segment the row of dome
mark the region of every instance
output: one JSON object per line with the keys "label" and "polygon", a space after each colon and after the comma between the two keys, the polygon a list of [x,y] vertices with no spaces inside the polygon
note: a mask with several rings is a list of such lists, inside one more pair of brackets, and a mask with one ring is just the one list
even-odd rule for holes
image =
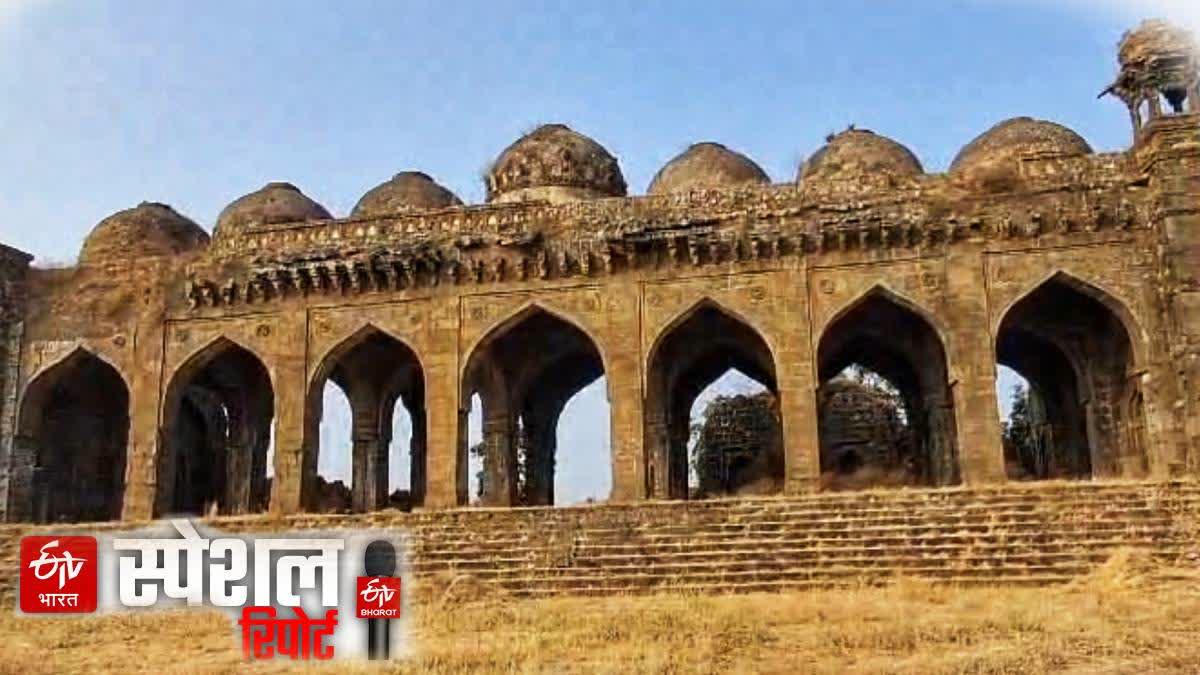
{"label": "row of dome", "polygon": [[[502,151],[486,175],[487,202],[498,203],[538,200],[553,202],[625,196],[627,188],[616,158],[595,141],[558,123],[539,126]],[[208,241],[208,235],[193,222],[163,204],[145,203],[102,220],[85,241],[80,259],[84,262],[120,255],[158,255],[188,250]],[[903,178],[925,173],[919,159],[904,145],[870,131],[852,128],[829,137],[826,144],[801,165],[797,179],[801,184],[836,177],[873,175]],[[1054,123],[1022,117],[1001,122],[965,146],[951,163],[950,174],[969,174],[1031,153],[1069,157],[1093,152],[1087,142],[1072,130]],[[660,169],[646,191],[651,195],[771,183],[766,173],[751,159],[718,143],[695,143]],[[231,235],[254,225],[331,219],[330,212],[289,183],[276,182],[233,201],[219,215],[213,236]],[[462,205],[461,199],[423,173],[407,170],[367,192],[352,209],[351,217],[367,217],[443,209]]]}

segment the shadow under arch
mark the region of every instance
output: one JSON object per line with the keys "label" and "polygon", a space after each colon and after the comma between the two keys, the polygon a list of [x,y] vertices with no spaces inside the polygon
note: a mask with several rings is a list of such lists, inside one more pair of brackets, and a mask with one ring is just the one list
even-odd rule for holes
{"label": "shadow under arch", "polygon": [[458,469],[458,503],[469,504],[467,467],[469,463],[468,414],[472,397],[478,395],[482,404],[483,440],[479,451],[483,457],[482,503],[493,505],[553,505],[555,501],[555,475],[558,421],[566,404],[583,389],[605,375],[605,357],[599,344],[577,321],[539,303],[529,303],[492,327],[473,345],[463,366],[460,390]]}
{"label": "shadow under arch", "polygon": [[37,373],[26,387],[20,403],[13,453],[13,475],[19,479],[12,482],[9,510],[12,519],[45,522],[70,522],[115,520],[120,518],[123,503],[129,434],[129,392],[126,382],[115,366],[86,348],[78,347],[62,359]]}
{"label": "shadow under arch", "polygon": [[[949,366],[943,333],[925,310],[882,285],[876,285],[847,305],[828,322],[817,343],[818,399],[822,483],[829,487],[866,487],[876,484],[952,485],[960,481],[954,401],[949,382]],[[881,419],[890,415],[884,407],[891,406],[897,419],[903,420],[903,431]],[[865,372],[883,380],[854,375]]]}
{"label": "shadow under arch", "polygon": [[1010,420],[1004,440],[1008,478],[1020,480],[1035,480],[1055,478],[1142,477],[1148,472],[1149,465],[1141,384],[1137,365],[1145,348],[1143,336],[1127,307],[1105,290],[1058,269],[1014,301],[1003,312],[996,329],[995,350],[996,362],[1017,372],[1029,385],[1019,419]]}
{"label": "shadow under arch", "polygon": [[664,328],[650,350],[646,368],[645,403],[646,491],[649,496],[677,499],[691,498],[688,444],[692,434],[691,409],[700,393],[728,371],[736,370],[762,385],[768,392],[766,405],[770,410],[771,423],[756,436],[751,447],[739,448],[738,471],[723,471],[722,491],[732,493],[750,489],[760,492],[778,491],[782,486],[784,466],[775,361],[770,345],[751,324],[707,296],[695,303]]}
{"label": "shadow under arch", "polygon": [[195,352],[173,373],[164,395],[160,439],[163,445],[157,464],[156,515],[177,514],[235,514],[266,511],[270,496],[270,482],[267,476],[267,455],[271,441],[275,396],[270,373],[258,356],[242,345],[222,335]]}
{"label": "shadow under arch", "polygon": [[[367,512],[391,506],[407,510],[423,503],[426,484],[426,417],[424,369],[417,353],[407,342],[372,323],[367,323],[327,351],[310,378],[306,400],[302,500],[307,510]],[[327,383],[332,383],[344,393],[350,406],[351,484],[347,492],[323,480],[317,469],[321,452],[319,431],[323,412],[322,400]],[[409,488],[389,494],[393,424],[397,402],[403,405],[411,420],[411,436],[409,440]]]}

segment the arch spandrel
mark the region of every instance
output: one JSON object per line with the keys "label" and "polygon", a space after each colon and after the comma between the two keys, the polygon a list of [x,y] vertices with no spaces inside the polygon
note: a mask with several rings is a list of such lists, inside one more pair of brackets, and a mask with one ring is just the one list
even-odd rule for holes
{"label": "arch spandrel", "polygon": [[[931,309],[935,304],[927,304],[920,295],[912,296],[896,288],[894,284],[882,279],[857,284],[846,283],[838,284],[834,293],[821,293],[832,298],[827,302],[821,303],[818,311],[818,301],[814,298],[814,320],[811,328],[813,357],[815,364],[822,340],[833,326],[842,318],[873,297],[878,297],[913,314],[925,322],[934,333],[941,344],[948,371],[949,380],[953,382],[960,379],[958,365],[960,361],[956,354],[956,340],[953,332],[946,321]],[[939,291],[936,300],[941,300]]]}
{"label": "arch spandrel", "polygon": [[[128,357],[121,351],[109,345],[110,340],[95,340],[87,338],[79,338],[70,340],[56,341],[37,341],[31,342],[25,353],[22,371],[27,374],[19,391],[26,391],[40,379],[55,372],[61,372],[61,368],[88,356],[95,357],[114,369],[128,389],[133,390],[129,376]],[[19,393],[17,399],[22,400],[23,395]]]}
{"label": "arch spandrel", "polygon": [[130,381],[120,362],[104,350],[97,349],[95,344],[85,338],[57,343],[65,346],[49,352],[36,352],[37,342],[30,353],[36,353],[37,365],[19,390],[17,404],[17,430],[19,434],[27,434],[30,429],[31,416],[44,405],[46,396],[54,389],[63,376],[69,374],[73,366],[89,358],[94,358],[110,368],[118,377],[128,392],[132,393],[133,389],[130,385]]}
{"label": "arch spandrel", "polygon": [[801,322],[803,297],[799,290],[803,279],[785,271],[779,271],[714,278],[690,279],[645,285],[642,301],[642,352],[647,361],[663,337],[706,303],[753,329],[769,347],[776,359],[784,349],[786,336],[794,335],[797,324]]}
{"label": "arch spandrel", "polygon": [[168,323],[165,332],[165,346],[163,358],[163,383],[170,383],[184,367],[213,348],[223,339],[251,353],[262,363],[271,377],[272,386],[278,387],[279,363],[281,358],[302,356],[303,345],[303,322],[289,322],[276,315],[225,320]]}
{"label": "arch spandrel", "polygon": [[212,337],[202,344],[194,347],[175,361],[168,362],[174,365],[164,369],[163,378],[163,392],[160,398],[160,419],[164,423],[169,423],[168,416],[181,392],[181,387],[185,387],[193,377],[221,355],[231,350],[243,350],[256,359],[264,368],[273,391],[278,391],[278,378],[271,362],[265,358],[263,353],[246,344],[239,339],[222,334]]}
{"label": "arch spandrel", "polygon": [[644,350],[645,361],[646,365],[643,369],[643,387],[648,391],[649,364],[654,363],[662,344],[672,336],[678,327],[702,310],[710,308],[743,326],[767,347],[767,355],[778,378],[779,350],[771,338],[760,329],[761,322],[757,322],[708,295],[705,295],[693,300],[690,304],[669,317],[654,334],[648,335]]}
{"label": "arch spandrel", "polygon": [[317,345],[310,345],[306,389],[311,390],[314,385],[328,377],[334,364],[342,357],[371,336],[377,334],[396,341],[413,354],[422,373],[425,369],[425,360],[416,340],[394,330],[394,326],[386,326],[372,319],[359,319],[353,324],[342,326],[330,323],[330,327],[337,326],[334,330],[321,331],[324,336]]}
{"label": "arch spandrel", "polygon": [[306,367],[306,381],[311,384],[321,363],[325,361],[331,353],[368,326],[372,326],[384,334],[397,340],[417,354],[424,367],[428,357],[447,348],[436,340],[433,329],[439,307],[427,299],[363,306],[325,307],[311,310],[308,323]]}
{"label": "arch spandrel", "polygon": [[993,344],[1005,319],[1018,304],[1048,284],[1057,281],[1095,300],[1114,314],[1124,327],[1131,344],[1135,367],[1143,367],[1148,361],[1149,334],[1145,330],[1145,322],[1139,319],[1133,308],[1137,307],[1115,287],[1107,284],[1093,275],[1083,274],[1069,266],[1057,266],[1050,269],[1040,268],[1037,274],[1029,274],[1020,279],[1012,279],[1001,288],[994,288],[989,323]]}
{"label": "arch spandrel", "polygon": [[471,358],[485,342],[502,335],[528,317],[540,310],[578,329],[590,340],[599,353],[606,373],[610,367],[609,353],[606,337],[611,323],[608,319],[610,309],[599,289],[588,288],[546,293],[542,295],[526,294],[508,294],[492,296],[471,296],[463,298],[459,362],[460,380],[470,366]]}

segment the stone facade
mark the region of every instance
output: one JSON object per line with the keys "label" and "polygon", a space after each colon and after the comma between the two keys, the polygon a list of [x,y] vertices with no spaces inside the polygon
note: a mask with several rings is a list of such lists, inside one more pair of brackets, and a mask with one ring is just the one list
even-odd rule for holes
{"label": "stone facade", "polygon": [[[1037,387],[1064,439],[1093,477],[1165,477],[1200,471],[1200,116],[1193,61],[1180,61],[1174,32],[1165,58],[1152,59],[1157,23],[1125,40],[1147,44],[1122,72],[1123,82],[1155,82],[1143,72],[1165,62],[1173,73],[1164,93],[1138,88],[1141,97],[1169,95],[1170,106],[1149,106],[1127,152],[1098,154],[1066,127],[1023,117],[1002,123],[968,145],[947,174],[928,174],[905,146],[860,129],[838,134],[803,166],[796,183],[764,184],[749,159],[717,144],[701,144],[664,169],[650,196],[629,196],[616,159],[594,141],[560,125],[543,126],[503,151],[486,179],[489,204],[466,206],[422,173],[405,173],[375,188],[350,218],[335,218],[291,184],[273,183],[234,202],[222,213],[212,238],[168,207],[148,203],[107,218],[88,238],[76,268],[29,271],[20,284],[23,299],[0,324],[20,357],[2,373],[0,504],[9,520],[80,520],[118,513],[130,519],[183,511],[292,513],[322,508],[317,470],[322,389],[330,380],[347,392],[353,415],[353,509],[385,508],[392,414],[402,404],[413,420],[410,501],[429,509],[467,504],[468,410],[475,395],[482,401],[490,505],[516,504],[518,482],[532,503],[553,503],[554,431],[565,402],[603,375],[610,404],[612,501],[687,497],[688,412],[699,392],[732,367],[759,381],[776,398],[783,446],[782,492],[794,494],[820,489],[819,390],[855,363],[885,377],[902,397],[923,484],[992,483],[1007,480],[995,390],[997,362],[1014,368]],[[73,489],[61,477],[91,466],[123,469],[67,500],[44,492]],[[16,286],[26,259],[3,248],[0,290]]]}

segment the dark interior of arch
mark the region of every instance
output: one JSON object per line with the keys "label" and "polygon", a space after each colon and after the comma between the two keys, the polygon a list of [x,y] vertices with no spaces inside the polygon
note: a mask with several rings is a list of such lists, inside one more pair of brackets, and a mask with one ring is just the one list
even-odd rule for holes
{"label": "dark interior of arch", "polygon": [[33,454],[33,470],[28,519],[43,522],[76,522],[120,519],[122,509],[129,424],[129,394],[124,381],[112,366],[87,352],[78,352],[32,385],[44,391],[30,391],[26,397],[36,402],[17,441]]}
{"label": "dark interior of arch", "polygon": [[[700,393],[728,371],[735,370],[760,383],[768,390],[773,423],[762,434],[762,447],[754,449],[755,461],[736,472],[736,479],[723,486],[720,492],[735,493],[745,489],[772,491],[781,488],[784,470],[782,438],[775,399],[778,392],[775,367],[769,347],[752,328],[713,305],[705,304],[695,310],[664,337],[655,350],[649,368],[646,406],[648,463],[646,475],[648,494],[676,499],[689,499],[689,440],[692,435],[691,409]],[[740,461],[735,457],[729,457],[730,464]]]}
{"label": "dark interior of arch", "polygon": [[171,426],[167,431],[169,447],[166,460],[160,467],[160,485],[167,484],[171,488],[162,492],[158,505],[159,513],[186,514],[236,514],[265,511],[269,504],[270,488],[266,467],[274,410],[274,397],[269,375],[260,361],[247,350],[227,343],[203,366],[179,383],[177,409],[170,414]]}
{"label": "dark interior of arch", "polygon": [[[564,407],[578,392],[604,375],[603,360],[595,344],[582,330],[543,310],[534,309],[506,328],[502,327],[484,340],[471,355],[466,372],[463,407],[467,408],[473,395],[479,394],[483,409],[483,454],[482,503],[490,505],[551,505],[555,503],[554,482],[558,421]],[[460,472],[460,501],[466,501],[466,472]],[[460,436],[465,439],[467,432],[465,417],[461,421]],[[460,458],[460,464],[466,466],[466,456]]]}
{"label": "dark interior of arch", "polygon": [[[882,293],[871,294],[828,327],[818,346],[819,403],[823,406],[819,418],[823,481],[830,487],[860,487],[884,481],[922,485],[947,485],[959,482],[955,419],[944,348],[937,333],[924,318]],[[841,375],[852,364],[877,374],[898,392],[907,429],[886,451],[867,452],[862,443],[880,445],[881,439],[860,437],[865,431],[845,422],[849,407],[871,405],[866,400],[870,392],[854,390]]]}
{"label": "dark interior of arch", "polygon": [[996,348],[997,361],[1019,373],[1029,384],[1029,440],[1020,444],[1006,443],[1006,462],[1010,479],[1085,478],[1095,476],[1142,476],[1147,470],[1140,380],[1134,374],[1130,337],[1121,319],[1107,305],[1069,279],[1056,276],[1011,307],[998,330]]}
{"label": "dark interior of arch", "polygon": [[[318,511],[369,511],[390,507],[406,510],[423,503],[426,483],[426,425],[424,375],[416,354],[403,342],[372,328],[333,353],[324,369],[328,379],[344,392],[351,408],[350,438],[352,477],[349,489],[339,483],[328,484],[315,475],[316,457],[312,456],[308,470],[313,473],[306,482],[315,484],[309,498],[309,508]],[[393,452],[393,423],[397,405],[402,405],[408,413],[412,424],[407,452]],[[393,454],[409,457],[410,487],[389,493],[389,471]],[[312,395],[318,404],[324,388],[324,379],[314,384]],[[317,452],[333,450],[317,448]]]}

